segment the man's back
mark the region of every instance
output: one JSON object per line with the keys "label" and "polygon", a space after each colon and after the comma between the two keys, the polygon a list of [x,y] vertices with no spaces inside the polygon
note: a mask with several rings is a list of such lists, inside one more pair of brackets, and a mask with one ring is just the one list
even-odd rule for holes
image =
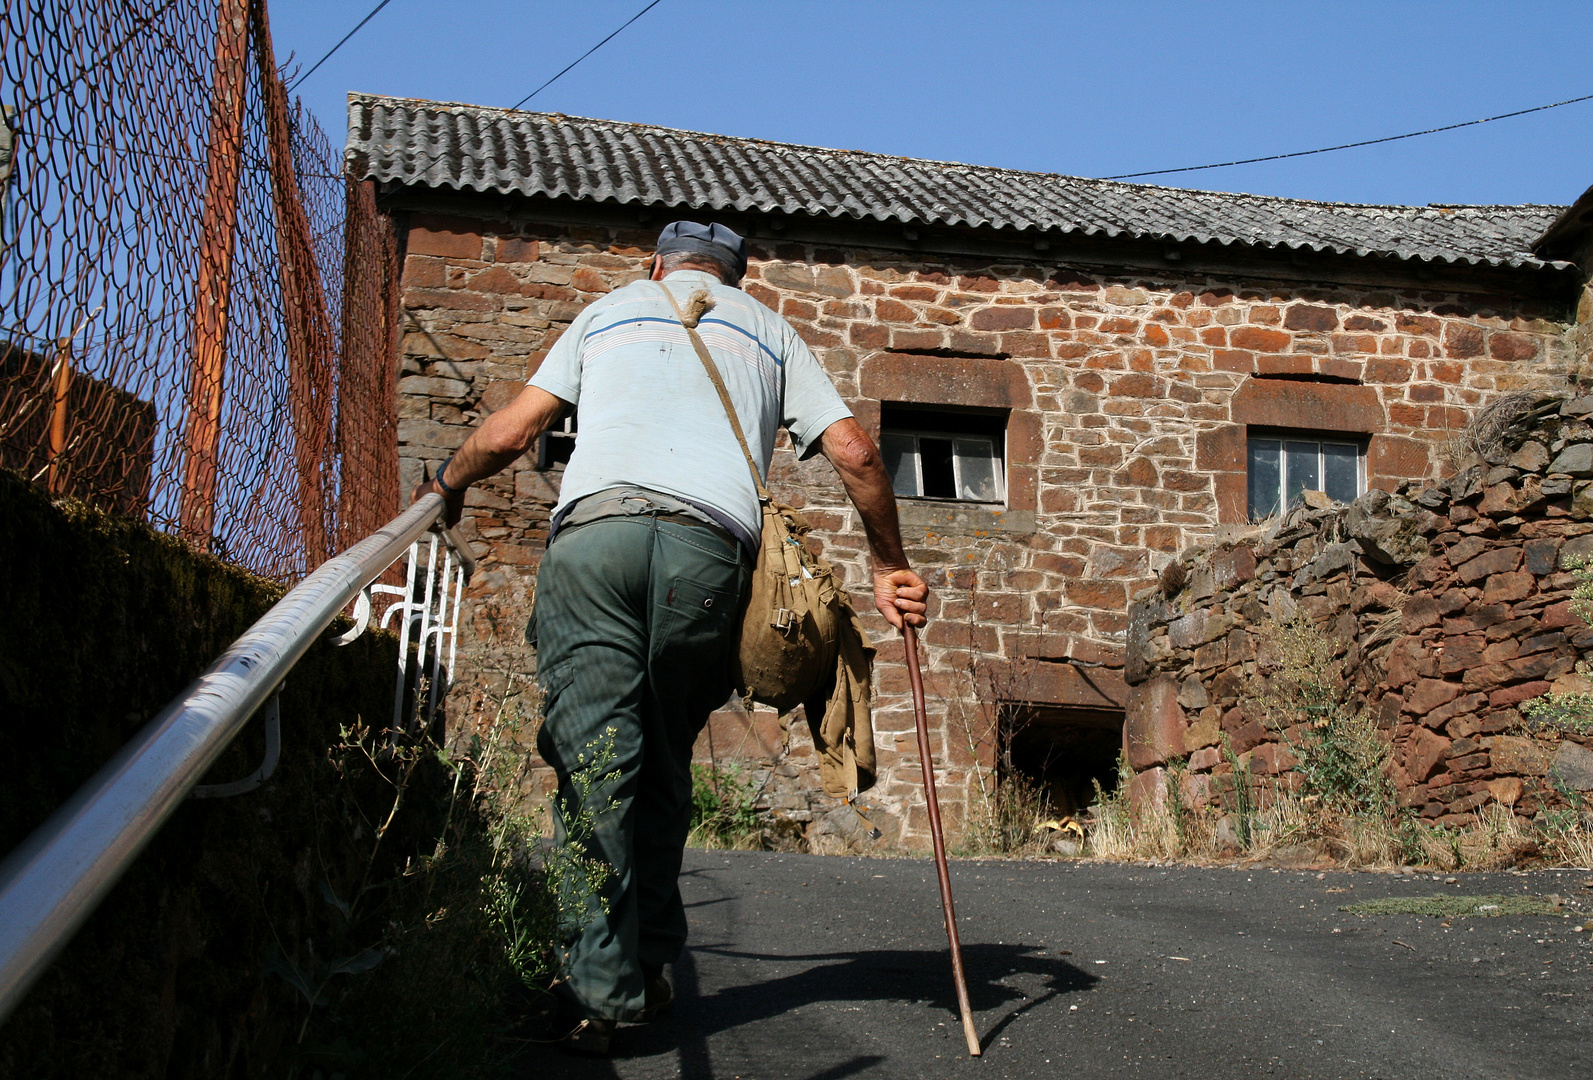
{"label": "man's back", "polygon": [[[734,404],[759,470],[766,472],[776,431],[783,423],[801,455],[823,450],[857,509],[869,538],[875,605],[892,623],[923,622],[928,586],[909,568],[901,542],[890,481],[873,442],[853,418],[807,346],[785,321],[730,285],[746,272],[746,242],[725,226],[675,221],[661,233],[649,281],[637,282],[592,304],[564,334],[519,398],[491,416],[416,494],[443,493],[450,521],[457,520],[469,485],[510,465],[573,403],[578,407],[579,437],[562,485],[560,513],[588,494],[549,543],[538,569],[534,619],[543,716],[536,746],[559,778],[555,814],[588,857],[609,868],[600,908],[566,945],[558,990],[566,1013],[555,1031],[567,1048],[606,1054],[616,1022],[660,1016],[672,994],[662,971],[680,955],[688,927],[676,880],[692,813],[692,747],[707,718],[731,694],[731,666],[761,528],[754,484],[713,382],[658,280],[688,309],[692,293],[706,288],[716,304],[697,325]],[[593,790],[575,781],[576,773],[602,747],[614,780]]]}
{"label": "man's back", "polygon": [[618,486],[633,485],[673,495],[722,511],[755,537],[761,527],[756,492],[721,403],[684,329],[660,289],[665,284],[683,308],[696,290],[707,289],[715,304],[697,324],[734,402],[751,451],[765,475],[778,427],[787,426],[799,455],[811,454],[828,425],[851,415],[809,349],[784,320],[740,290],[721,283],[710,273],[681,269],[660,282],[637,281],[590,305],[550,353],[530,383],[577,405],[579,436],[563,479],[558,513],[583,496]]}

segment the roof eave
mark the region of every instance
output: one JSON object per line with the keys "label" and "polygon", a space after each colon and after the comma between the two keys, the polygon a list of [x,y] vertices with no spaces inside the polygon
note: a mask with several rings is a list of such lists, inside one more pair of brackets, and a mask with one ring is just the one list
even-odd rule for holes
{"label": "roof eave", "polygon": [[1532,244],[1532,252],[1541,259],[1554,259],[1578,254],[1578,249],[1584,246],[1589,231],[1593,226],[1593,186],[1590,186],[1574,203],[1563,211]]}

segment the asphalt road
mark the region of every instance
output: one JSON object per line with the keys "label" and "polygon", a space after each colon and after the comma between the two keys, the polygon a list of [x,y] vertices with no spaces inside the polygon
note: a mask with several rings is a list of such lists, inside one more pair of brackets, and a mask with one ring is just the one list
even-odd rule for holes
{"label": "asphalt road", "polygon": [[[1593,928],[1593,875],[1576,872],[1408,877],[1366,873],[954,860],[952,870],[970,991],[985,1055],[969,1060],[959,1028],[932,864],[927,861],[688,851],[683,886],[693,928],[689,952],[673,970],[678,1005],[668,1018],[652,1026],[620,1028],[611,1061],[584,1061],[539,1048],[521,1060],[530,1076],[631,1080],[810,1080],[995,1077],[1363,1078],[1440,1080],[1593,1077],[1593,933],[1572,931],[1584,921]],[[1388,896],[1439,894],[1563,894],[1571,915],[1441,919],[1411,915],[1359,916],[1338,910],[1342,904]]]}

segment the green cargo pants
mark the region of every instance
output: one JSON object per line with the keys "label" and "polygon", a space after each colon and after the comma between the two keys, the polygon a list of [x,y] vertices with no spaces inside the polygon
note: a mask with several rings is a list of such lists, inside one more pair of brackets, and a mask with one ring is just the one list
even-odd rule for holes
{"label": "green cargo pants", "polygon": [[655,972],[678,957],[686,939],[686,919],[677,881],[692,812],[690,762],[694,743],[710,712],[725,703],[731,691],[730,656],[750,571],[741,548],[714,529],[646,516],[605,518],[561,531],[540,564],[534,615],[544,716],[537,749],[556,772],[564,813],[556,813],[557,841],[565,840],[566,815],[580,812],[580,793],[570,774],[612,727],[615,778],[590,796],[600,807],[613,797],[617,805],[597,819],[588,852],[614,871],[602,893],[608,912],[591,905],[591,920],[567,949],[562,992],[579,1015],[634,1020],[644,1004],[644,967]]}

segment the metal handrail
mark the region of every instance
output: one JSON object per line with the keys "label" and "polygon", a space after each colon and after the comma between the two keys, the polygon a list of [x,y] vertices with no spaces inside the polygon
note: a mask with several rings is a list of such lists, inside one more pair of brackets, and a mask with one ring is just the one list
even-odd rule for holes
{"label": "metal handrail", "polygon": [[[434,526],[445,508],[442,496],[430,492],[377,532],[317,568],[259,620],[0,864],[0,1022],[5,1018],[199,780],[337,615]],[[450,530],[443,536],[469,576],[475,564],[463,542]]]}

